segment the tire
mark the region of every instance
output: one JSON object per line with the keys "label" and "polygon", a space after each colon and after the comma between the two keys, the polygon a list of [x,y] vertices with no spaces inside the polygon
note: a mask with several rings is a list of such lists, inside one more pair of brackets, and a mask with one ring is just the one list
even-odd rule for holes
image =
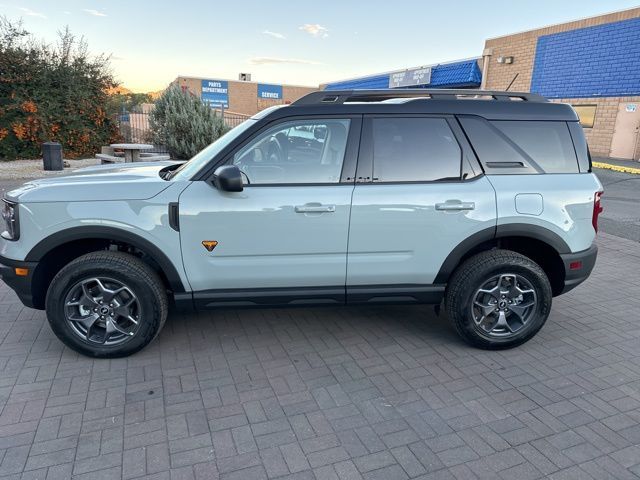
{"label": "tire", "polygon": [[446,310],[458,333],[466,342],[475,347],[492,350],[512,348],[527,342],[542,328],[549,315],[552,302],[552,290],[548,279],[541,267],[527,257],[509,250],[492,250],[475,255],[464,262],[453,274],[448,284],[445,299]]}
{"label": "tire", "polygon": [[61,269],[51,282],[46,297],[46,311],[48,320],[55,335],[68,347],[87,356],[101,358],[114,358],[128,356],[140,350],[147,345],[158,335],[167,317],[168,303],[166,291],[158,274],[138,258],[126,253],[112,251],[91,252],[74,260]]}

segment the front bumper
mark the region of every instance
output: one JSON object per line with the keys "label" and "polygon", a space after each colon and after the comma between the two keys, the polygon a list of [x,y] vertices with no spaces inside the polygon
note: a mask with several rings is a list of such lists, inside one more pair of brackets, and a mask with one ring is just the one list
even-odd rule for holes
{"label": "front bumper", "polygon": [[[32,308],[34,307],[32,291],[32,281],[33,275],[38,263],[34,262],[19,261],[0,256],[0,277],[10,288],[14,290],[23,304],[28,307]],[[27,268],[29,273],[25,276],[20,276],[16,274],[15,268]]]}
{"label": "front bumper", "polygon": [[588,249],[580,252],[560,255],[563,262],[565,272],[564,289],[559,293],[563,294],[571,290],[587,279],[595,266],[598,248],[595,243]]}

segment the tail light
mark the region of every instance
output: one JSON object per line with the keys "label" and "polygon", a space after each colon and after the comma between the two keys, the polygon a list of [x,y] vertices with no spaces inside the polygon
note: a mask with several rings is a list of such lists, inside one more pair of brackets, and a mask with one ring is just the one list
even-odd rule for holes
{"label": "tail light", "polygon": [[600,214],[603,210],[601,203],[601,198],[604,192],[602,191],[597,191],[594,196],[594,202],[592,219],[592,223],[593,227],[596,232],[598,231],[598,218]]}

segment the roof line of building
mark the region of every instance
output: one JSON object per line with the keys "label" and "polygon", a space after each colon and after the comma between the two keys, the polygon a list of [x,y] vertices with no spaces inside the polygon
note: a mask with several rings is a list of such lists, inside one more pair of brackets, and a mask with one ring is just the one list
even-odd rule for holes
{"label": "roof line of building", "polygon": [[319,83],[321,85],[326,85],[336,83],[343,82],[371,77],[376,76],[384,75],[422,68],[442,66],[452,64],[471,61],[474,60],[479,60],[483,57],[479,56],[475,56],[462,59],[431,64],[422,65],[418,66],[401,69],[397,69],[388,71],[375,73],[367,75],[363,75],[337,80],[333,80]]}
{"label": "roof line of building", "polygon": [[231,79],[218,77],[206,76],[182,75],[178,75],[174,81],[180,78],[198,79],[203,80],[219,80],[223,81],[244,83],[255,84],[278,85],[291,87],[310,88],[317,88],[317,86],[311,85],[304,85],[284,83],[256,81],[248,81],[236,79]]}
{"label": "roof line of building", "polygon": [[491,40],[499,39],[536,31],[557,26],[573,23],[596,18],[620,13],[624,13],[629,11],[636,10],[640,9],[640,7],[632,7],[627,9],[611,11],[590,16],[577,18],[575,19],[557,23],[549,24],[543,26],[507,34],[493,37],[489,37],[485,39],[485,42]]}

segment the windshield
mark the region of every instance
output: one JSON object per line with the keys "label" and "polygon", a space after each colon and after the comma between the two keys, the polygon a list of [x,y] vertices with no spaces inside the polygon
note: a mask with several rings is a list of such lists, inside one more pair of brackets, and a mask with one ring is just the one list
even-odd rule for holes
{"label": "windshield", "polygon": [[213,158],[217,155],[235,139],[253,125],[255,124],[256,120],[248,119],[232,129],[198,153],[187,162],[178,168],[171,177],[171,180],[188,180]]}

